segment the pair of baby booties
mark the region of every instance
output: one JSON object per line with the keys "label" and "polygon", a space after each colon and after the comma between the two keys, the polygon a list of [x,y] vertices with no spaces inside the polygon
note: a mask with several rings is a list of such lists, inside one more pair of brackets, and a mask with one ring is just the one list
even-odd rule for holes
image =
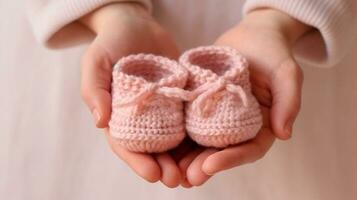
{"label": "pair of baby booties", "polygon": [[147,54],[130,55],[119,60],[113,69],[112,86],[112,113],[109,125],[110,134],[119,145],[131,151],[138,152],[155,153],[167,151],[178,146],[187,134],[200,145],[211,147],[222,148],[254,138],[262,125],[262,117],[259,104],[252,94],[247,61],[233,48],[222,46],[203,46],[186,51],[177,62],[164,57]]}

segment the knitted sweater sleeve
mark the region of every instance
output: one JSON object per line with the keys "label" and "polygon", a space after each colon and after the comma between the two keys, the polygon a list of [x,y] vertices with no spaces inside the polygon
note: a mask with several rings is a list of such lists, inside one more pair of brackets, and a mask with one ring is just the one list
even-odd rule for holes
{"label": "knitted sweater sleeve", "polygon": [[[89,34],[87,29],[84,28],[81,24],[77,22],[77,19],[106,4],[118,2],[137,2],[143,4],[150,12],[152,8],[151,0],[27,0],[26,5],[28,18],[32,26],[36,39],[40,42],[51,48],[55,48],[65,46],[69,46],[72,44],[76,37],[80,39],[80,35],[83,33]],[[70,45],[63,44],[65,43]]]}
{"label": "knitted sweater sleeve", "polygon": [[294,47],[295,55],[297,59],[303,62],[314,66],[325,67],[332,66],[338,63],[349,50],[356,40],[357,22],[357,1],[353,0],[247,0],[244,6],[243,11],[244,15],[256,9],[267,7],[276,9],[286,13],[302,22],[315,28],[315,30],[308,33],[301,38]]}

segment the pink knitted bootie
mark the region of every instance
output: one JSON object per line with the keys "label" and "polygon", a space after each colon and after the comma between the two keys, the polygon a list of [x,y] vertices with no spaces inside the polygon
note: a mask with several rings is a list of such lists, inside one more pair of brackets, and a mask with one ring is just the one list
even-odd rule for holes
{"label": "pink knitted bootie", "polygon": [[215,46],[209,46],[205,47],[199,47],[188,51],[183,54],[180,59],[180,64],[186,68],[189,72],[189,76],[186,88],[192,92],[192,99],[186,104],[186,130],[190,137],[199,144],[206,146],[210,146],[220,148],[245,141],[255,137],[262,125],[262,117],[259,105],[256,99],[252,94],[247,61],[234,49],[229,47]]}
{"label": "pink knitted bootie", "polygon": [[175,147],[182,141],[185,136],[182,99],[186,99],[188,94],[182,89],[186,83],[188,73],[184,68],[179,66],[176,62],[164,57],[151,55],[139,54],[125,57],[119,60],[115,66],[113,71],[112,94],[112,113],[109,125],[111,136],[117,140],[118,144],[132,151],[139,152],[163,152]]}

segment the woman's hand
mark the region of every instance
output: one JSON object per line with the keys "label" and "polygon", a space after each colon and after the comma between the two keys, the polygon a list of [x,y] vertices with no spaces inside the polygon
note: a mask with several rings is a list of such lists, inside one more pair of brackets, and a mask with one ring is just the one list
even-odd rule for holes
{"label": "woman's hand", "polygon": [[224,45],[233,47],[246,57],[250,64],[251,79],[253,92],[261,105],[262,112],[264,120],[264,124],[256,138],[245,143],[229,147],[221,150],[210,148],[193,147],[190,152],[179,163],[181,170],[186,174],[186,178],[181,184],[187,187],[203,184],[212,175],[220,171],[232,168],[244,164],[253,162],[263,157],[272,145],[276,137],[285,140],[290,138],[294,121],[300,109],[301,93],[303,78],[303,74],[301,69],[293,58],[292,51],[292,47],[296,40],[311,28],[290,17],[282,12],[270,9],[263,9],[254,11],[248,14],[239,25],[226,32],[216,41],[215,45]]}
{"label": "woman's hand", "polygon": [[134,3],[115,3],[102,7],[79,20],[97,35],[85,53],[82,60],[82,75],[81,92],[83,99],[89,108],[93,116],[96,126],[100,128],[104,128],[109,143],[113,151],[123,160],[139,175],[151,183],[160,180],[169,187],[175,187],[180,183],[181,175],[178,167],[175,162],[169,154],[165,153],[154,155],[130,152],[115,144],[113,140],[108,133],[108,122],[110,118],[111,110],[111,85],[112,67],[121,57],[137,53],[149,53],[158,54],[176,59],[179,54],[176,46],[173,40],[167,32],[157,23],[153,19],[147,11],[140,4]]}

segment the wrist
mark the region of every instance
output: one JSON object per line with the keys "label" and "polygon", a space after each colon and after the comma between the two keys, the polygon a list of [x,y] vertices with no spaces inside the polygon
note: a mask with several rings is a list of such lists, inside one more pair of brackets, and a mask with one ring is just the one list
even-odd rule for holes
{"label": "wrist", "polygon": [[265,28],[277,31],[291,44],[292,44],[297,40],[304,34],[312,29],[312,27],[305,24],[285,13],[274,9],[267,8],[263,9],[259,9],[252,11],[245,16],[242,22],[244,24],[252,26],[257,26],[261,28]]}
{"label": "wrist", "polygon": [[148,10],[144,6],[139,3],[113,3],[102,7],[80,18],[79,22],[97,34],[104,32],[108,29],[114,29],[112,28],[119,25],[124,21],[129,21],[135,19],[147,20],[152,19]]}

